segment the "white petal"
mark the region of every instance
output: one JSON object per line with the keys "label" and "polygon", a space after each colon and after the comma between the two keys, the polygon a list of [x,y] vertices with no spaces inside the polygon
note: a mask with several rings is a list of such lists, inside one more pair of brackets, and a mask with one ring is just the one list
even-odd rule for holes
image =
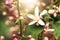
{"label": "white petal", "polygon": [[31,19],[34,19],[34,16],[32,14],[28,14],[27,17]]}
{"label": "white petal", "polygon": [[28,25],[32,25],[36,23],[38,21],[33,21],[28,24]]}
{"label": "white petal", "polygon": [[50,9],[48,12],[49,14],[53,14],[55,11],[56,10]]}
{"label": "white petal", "polygon": [[46,14],[47,12],[47,10],[43,10],[40,15],[41,16]]}
{"label": "white petal", "polygon": [[49,30],[45,30],[48,31],[54,31],[54,29],[47,29]]}
{"label": "white petal", "polygon": [[54,13],[53,16],[56,17],[57,15],[57,13]]}
{"label": "white petal", "polygon": [[40,25],[45,25],[45,23],[40,19],[38,22]]}
{"label": "white petal", "polygon": [[46,14],[46,13],[41,12],[40,16],[42,16]]}
{"label": "white petal", "polygon": [[35,11],[35,16],[37,16],[38,18],[39,14],[39,10],[38,6],[36,6]]}
{"label": "white petal", "polygon": [[47,25],[46,26],[48,27],[49,26],[49,22],[45,24]]}

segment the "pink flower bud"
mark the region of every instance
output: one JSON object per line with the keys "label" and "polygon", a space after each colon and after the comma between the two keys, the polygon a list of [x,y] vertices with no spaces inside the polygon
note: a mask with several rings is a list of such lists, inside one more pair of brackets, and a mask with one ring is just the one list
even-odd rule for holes
{"label": "pink flower bud", "polygon": [[48,37],[44,37],[43,40],[48,40]]}
{"label": "pink flower bud", "polygon": [[13,40],[18,40],[18,38],[14,38]]}
{"label": "pink flower bud", "polygon": [[20,16],[19,18],[20,20],[24,19],[23,16]]}
{"label": "pink flower bud", "polygon": [[4,36],[0,36],[0,39],[3,40],[4,40]]}
{"label": "pink flower bud", "polygon": [[19,35],[22,33],[18,32],[18,36]]}
{"label": "pink flower bud", "polygon": [[16,34],[11,35],[13,36],[14,39],[16,36]]}
{"label": "pink flower bud", "polygon": [[8,18],[9,20],[13,20],[15,18],[13,16],[9,16]]}

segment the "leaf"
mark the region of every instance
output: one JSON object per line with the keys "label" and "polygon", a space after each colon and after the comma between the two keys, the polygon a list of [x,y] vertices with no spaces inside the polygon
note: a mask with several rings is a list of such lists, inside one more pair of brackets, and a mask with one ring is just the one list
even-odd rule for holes
{"label": "leaf", "polygon": [[18,20],[17,18],[15,23],[18,23],[19,22],[19,18]]}
{"label": "leaf", "polygon": [[49,14],[46,14],[42,17],[47,18],[51,18]]}

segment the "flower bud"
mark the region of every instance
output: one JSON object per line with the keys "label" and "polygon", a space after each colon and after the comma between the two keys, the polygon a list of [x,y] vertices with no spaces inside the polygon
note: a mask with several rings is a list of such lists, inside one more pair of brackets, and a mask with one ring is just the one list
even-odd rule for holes
{"label": "flower bud", "polygon": [[14,38],[13,40],[18,40],[18,38]]}
{"label": "flower bud", "polygon": [[24,19],[23,16],[20,16],[19,18],[20,20]]}
{"label": "flower bud", "polygon": [[22,33],[18,32],[18,36],[19,35]]}
{"label": "flower bud", "polygon": [[5,24],[8,25],[12,22],[10,20],[6,20]]}
{"label": "flower bud", "polygon": [[27,36],[28,40],[29,39],[33,37],[30,35]]}
{"label": "flower bud", "polygon": [[15,38],[16,38],[16,34],[13,34],[12,37]]}
{"label": "flower bud", "polygon": [[57,13],[54,13],[53,16],[56,17],[57,15]]}
{"label": "flower bud", "polygon": [[4,36],[0,36],[0,39],[3,40],[4,40]]}
{"label": "flower bud", "polygon": [[8,13],[4,11],[2,14],[4,16],[8,15],[6,14]]}
{"label": "flower bud", "polygon": [[15,18],[13,16],[9,16],[8,18],[9,20],[13,20]]}
{"label": "flower bud", "polygon": [[44,37],[43,40],[48,40],[48,37]]}

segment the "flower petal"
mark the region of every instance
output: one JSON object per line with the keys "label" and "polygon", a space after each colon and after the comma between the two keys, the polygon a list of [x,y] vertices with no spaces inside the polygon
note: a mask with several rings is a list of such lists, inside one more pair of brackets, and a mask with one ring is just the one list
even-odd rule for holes
{"label": "flower petal", "polygon": [[38,22],[40,25],[45,25],[45,24],[40,18]]}
{"label": "flower petal", "polygon": [[55,30],[53,29],[49,29],[45,31],[49,31],[53,32]]}
{"label": "flower petal", "polygon": [[39,17],[39,10],[38,6],[36,6],[35,10],[34,13],[35,11],[35,16]]}
{"label": "flower petal", "polygon": [[53,9],[52,9],[48,10],[49,15],[50,14],[52,14],[56,11]]}
{"label": "flower petal", "polygon": [[33,21],[28,24],[28,25],[32,25],[36,23],[38,21]]}
{"label": "flower petal", "polygon": [[34,19],[34,16],[32,14],[28,14],[27,17],[31,19]]}
{"label": "flower petal", "polygon": [[54,13],[53,16],[56,17],[57,15],[57,13]]}
{"label": "flower petal", "polygon": [[40,15],[41,16],[42,16],[47,13],[47,10],[43,10]]}
{"label": "flower petal", "polygon": [[46,26],[48,27],[49,26],[49,22],[45,24],[47,25]]}

